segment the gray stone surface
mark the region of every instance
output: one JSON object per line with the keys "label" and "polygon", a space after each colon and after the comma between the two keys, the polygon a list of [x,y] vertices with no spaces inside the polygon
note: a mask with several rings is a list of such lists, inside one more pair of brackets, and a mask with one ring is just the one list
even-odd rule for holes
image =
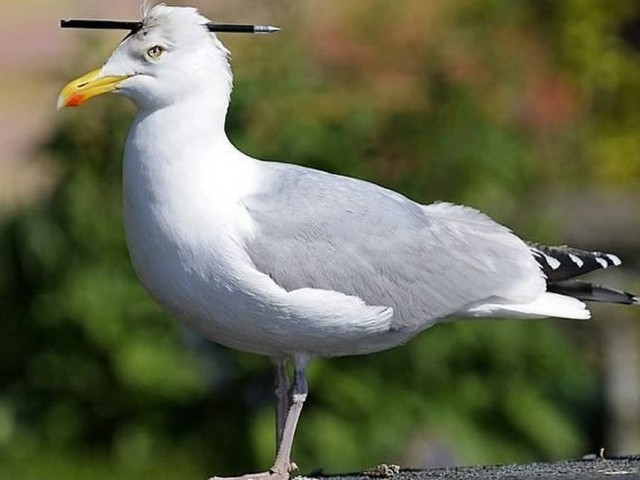
{"label": "gray stone surface", "polygon": [[[510,465],[444,468],[424,470],[409,470],[401,469],[397,474],[390,468],[388,476],[376,474],[378,470],[372,469],[369,475],[361,474],[333,475],[319,475],[312,478],[339,480],[364,480],[386,478],[397,480],[532,480],[550,479],[583,480],[640,479],[640,456],[621,457],[601,460],[593,456],[593,459],[588,459],[550,463],[537,463],[522,465]],[[380,474],[387,469],[379,469]]]}

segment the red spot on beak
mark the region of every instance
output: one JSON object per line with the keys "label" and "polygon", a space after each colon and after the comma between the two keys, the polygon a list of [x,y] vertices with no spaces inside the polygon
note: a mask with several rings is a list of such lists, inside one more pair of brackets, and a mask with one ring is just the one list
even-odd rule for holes
{"label": "red spot on beak", "polygon": [[67,102],[66,106],[71,107],[76,107],[82,105],[85,101],[85,96],[81,93],[74,93],[69,99]]}

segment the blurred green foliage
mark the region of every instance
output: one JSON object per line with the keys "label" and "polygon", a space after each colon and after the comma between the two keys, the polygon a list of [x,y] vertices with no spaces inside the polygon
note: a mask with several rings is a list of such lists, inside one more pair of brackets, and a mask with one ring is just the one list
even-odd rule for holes
{"label": "blurred green foliage", "polygon": [[[640,74],[637,56],[615,36],[621,25],[636,13],[633,2],[528,0],[522,2],[423,0],[352,2],[327,1],[310,12],[281,1],[284,32],[279,38],[228,40],[236,56],[236,86],[229,119],[229,134],[239,147],[255,156],[290,161],[373,180],[424,202],[442,199],[475,205],[538,240],[554,241],[544,233],[544,220],[521,215],[542,185],[627,185],[640,180],[638,109]],[[103,99],[63,116],[46,148],[57,160],[60,179],[50,199],[15,213],[0,229],[0,478],[179,479],[244,472],[269,466],[273,455],[273,418],[269,361],[195,341],[151,301],[136,280],[128,261],[121,221],[121,151],[133,110],[122,101]],[[372,356],[315,361],[309,371],[311,394],[301,420],[294,457],[302,469],[355,470],[384,461],[415,464],[450,460],[459,463],[522,461],[576,456],[598,445],[602,410],[595,373],[581,352],[552,322],[472,322],[434,327],[403,348]]]}

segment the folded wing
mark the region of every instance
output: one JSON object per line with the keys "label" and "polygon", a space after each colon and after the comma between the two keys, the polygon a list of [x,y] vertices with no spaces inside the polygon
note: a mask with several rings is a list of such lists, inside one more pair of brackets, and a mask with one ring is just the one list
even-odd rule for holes
{"label": "folded wing", "polygon": [[266,179],[264,190],[246,199],[244,203],[257,225],[256,235],[247,242],[247,248],[254,265],[283,288],[290,291],[305,288],[332,290],[361,298],[368,304],[392,307],[394,311],[393,328],[415,328],[434,323],[437,319],[464,312],[467,307],[485,302],[525,304],[535,300],[546,290],[543,275],[528,246],[505,228],[473,209],[443,203],[423,206],[387,189],[363,181],[285,164],[265,163]]}

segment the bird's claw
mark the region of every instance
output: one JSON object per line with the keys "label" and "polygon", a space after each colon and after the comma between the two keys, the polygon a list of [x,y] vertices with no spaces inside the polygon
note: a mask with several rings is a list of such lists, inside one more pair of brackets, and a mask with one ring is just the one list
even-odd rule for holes
{"label": "bird's claw", "polygon": [[241,475],[236,477],[219,477],[217,476],[211,477],[207,480],[289,480],[292,473],[298,470],[298,465],[294,462],[290,462],[287,468],[277,467],[273,467],[269,470],[265,472]]}

